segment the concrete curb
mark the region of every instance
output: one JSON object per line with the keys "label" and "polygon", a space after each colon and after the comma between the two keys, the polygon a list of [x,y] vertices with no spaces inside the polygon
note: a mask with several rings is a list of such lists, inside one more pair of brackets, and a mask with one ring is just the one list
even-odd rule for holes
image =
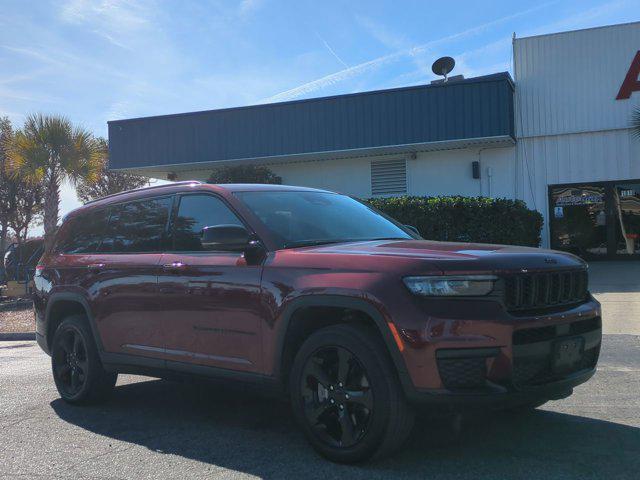
{"label": "concrete curb", "polygon": [[28,340],[35,341],[36,337],[35,336],[35,332],[31,332],[29,333],[0,333],[0,341],[21,341]]}

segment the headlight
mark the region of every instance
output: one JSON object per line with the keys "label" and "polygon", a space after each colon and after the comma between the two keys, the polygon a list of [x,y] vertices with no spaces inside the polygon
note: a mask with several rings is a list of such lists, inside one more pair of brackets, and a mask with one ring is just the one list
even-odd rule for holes
{"label": "headlight", "polygon": [[498,277],[490,275],[466,275],[464,276],[418,276],[406,277],[402,280],[412,293],[425,296],[482,296],[490,294]]}

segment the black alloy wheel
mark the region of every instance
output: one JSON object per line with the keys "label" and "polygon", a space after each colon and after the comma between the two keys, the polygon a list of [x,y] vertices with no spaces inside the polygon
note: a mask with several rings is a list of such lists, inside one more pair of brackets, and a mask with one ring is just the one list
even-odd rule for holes
{"label": "black alloy wheel", "polygon": [[103,366],[87,318],[83,315],[73,315],[64,319],[55,331],[51,346],[51,361],[53,377],[60,396],[67,402],[77,404],[87,404],[102,401],[108,397],[117,380],[117,373],[106,371]]}
{"label": "black alloy wheel", "polygon": [[55,343],[53,350],[54,359],[54,374],[57,384],[66,396],[73,397],[79,394],[86,382],[89,371],[87,351],[87,347],[81,333],[77,329],[72,326],[68,326],[56,336]]}
{"label": "black alloy wheel", "polygon": [[373,395],[367,373],[362,365],[352,353],[343,347],[335,346],[318,349],[307,361],[303,370],[301,390],[304,404],[304,413],[315,434],[331,446],[338,447],[349,447],[355,445],[366,435],[374,407]]}
{"label": "black alloy wheel", "polygon": [[373,457],[382,458],[400,449],[411,432],[414,420],[414,411],[407,402],[395,369],[383,339],[371,326],[352,324],[338,324],[322,328],[310,334],[296,353],[289,376],[289,390],[294,417],[311,445],[323,456],[332,461],[342,463],[356,463]]}

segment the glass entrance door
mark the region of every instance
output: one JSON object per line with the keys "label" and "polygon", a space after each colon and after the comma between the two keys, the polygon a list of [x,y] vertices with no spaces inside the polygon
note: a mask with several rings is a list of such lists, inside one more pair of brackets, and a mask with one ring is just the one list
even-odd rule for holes
{"label": "glass entrance door", "polygon": [[553,249],[565,250],[585,258],[607,255],[607,242],[605,188],[601,186],[582,185],[577,186],[551,187],[550,204],[551,245]]}
{"label": "glass entrance door", "polygon": [[609,258],[638,258],[640,254],[640,181],[602,182],[590,184],[557,185],[549,187],[549,220],[551,231],[551,248],[571,252],[586,259]]}
{"label": "glass entrance door", "polygon": [[615,253],[618,255],[632,255],[640,253],[640,182],[638,183],[623,183],[614,185],[612,190],[616,221],[615,228]]}

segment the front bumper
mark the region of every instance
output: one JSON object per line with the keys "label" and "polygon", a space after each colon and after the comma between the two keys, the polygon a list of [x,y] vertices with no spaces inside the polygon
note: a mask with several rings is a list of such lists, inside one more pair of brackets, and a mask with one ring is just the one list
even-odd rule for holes
{"label": "front bumper", "polygon": [[[403,380],[407,399],[413,403],[425,404],[507,407],[511,405],[563,398],[571,394],[574,387],[585,382],[595,373],[600,351],[602,332],[600,305],[593,298],[589,301],[568,310],[538,315],[481,320],[431,319],[424,343],[405,350],[410,384]],[[558,368],[558,350],[566,340],[575,340],[581,347],[574,353],[571,364]]]}
{"label": "front bumper", "polygon": [[535,401],[558,400],[567,397],[573,393],[573,388],[589,380],[596,373],[596,367],[574,373],[560,380],[534,387],[523,389],[517,389],[496,385],[491,385],[484,389],[470,390],[466,391],[460,390],[455,391],[447,390],[422,390],[414,389],[406,395],[409,402],[418,405],[425,404],[446,407],[476,407],[500,409]]}

